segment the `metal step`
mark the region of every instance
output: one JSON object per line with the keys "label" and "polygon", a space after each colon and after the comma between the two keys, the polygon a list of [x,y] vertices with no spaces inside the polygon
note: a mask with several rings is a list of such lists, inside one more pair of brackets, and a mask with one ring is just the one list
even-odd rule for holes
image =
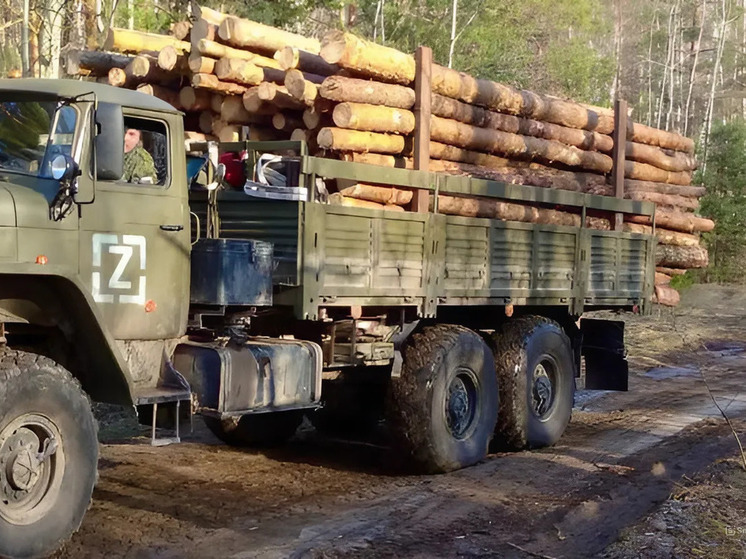
{"label": "metal step", "polygon": [[[182,388],[156,387],[137,391],[134,395],[134,401],[136,406],[152,406],[151,441],[151,446],[166,446],[172,444],[176,444],[181,442],[180,431],[180,411],[182,402],[186,402],[189,409],[189,413],[190,429],[193,430],[192,397],[190,390]],[[157,437],[156,433],[158,409],[159,405],[163,406],[170,405],[175,405],[175,427],[173,431],[173,436],[167,437]]]}

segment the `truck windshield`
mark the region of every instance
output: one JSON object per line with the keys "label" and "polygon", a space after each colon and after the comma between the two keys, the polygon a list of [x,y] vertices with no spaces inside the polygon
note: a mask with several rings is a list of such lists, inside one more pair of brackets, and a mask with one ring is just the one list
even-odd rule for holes
{"label": "truck windshield", "polygon": [[0,101],[0,169],[28,174],[46,178],[51,177],[50,171],[51,163],[55,156],[62,154],[72,155],[72,149],[77,115],[77,111],[69,105],[60,106],[57,101]]}

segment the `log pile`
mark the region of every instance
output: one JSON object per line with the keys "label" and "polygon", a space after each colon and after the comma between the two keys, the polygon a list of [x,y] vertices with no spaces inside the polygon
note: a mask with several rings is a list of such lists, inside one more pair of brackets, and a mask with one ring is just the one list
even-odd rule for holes
{"label": "log pile", "polygon": [[[103,51],[68,53],[67,73],[84,75],[160,97],[185,112],[189,137],[232,141],[240,139],[301,139],[308,142],[311,154],[388,167],[415,168],[416,136],[425,146],[427,170],[600,195],[616,195],[612,180],[616,136],[624,146],[624,198],[656,203],[655,234],[658,240],[656,292],[661,303],[674,299],[667,289],[671,276],[707,265],[707,253],[700,245],[699,234],[715,227],[712,221],[695,215],[704,189],[690,185],[695,165],[693,141],[683,136],[628,121],[626,133],[614,135],[615,112],[496,83],[433,64],[428,91],[423,90],[420,123],[415,115],[417,65],[414,56],[340,32],[329,33],[320,41],[192,4],[191,21],[174,24],[169,37],[112,28]],[[575,210],[516,204],[502,201],[440,195],[436,203],[440,213],[539,223],[580,225],[580,215]],[[410,191],[371,184],[340,183],[330,186],[330,203],[398,211],[413,209],[417,197]],[[636,235],[654,232],[650,218],[626,215],[622,230]],[[587,216],[587,227],[611,229],[614,215]]]}

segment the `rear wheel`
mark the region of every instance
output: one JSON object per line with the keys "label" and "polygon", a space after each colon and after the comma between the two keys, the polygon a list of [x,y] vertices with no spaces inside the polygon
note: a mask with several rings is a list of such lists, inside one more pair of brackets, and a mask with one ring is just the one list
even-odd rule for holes
{"label": "rear wheel", "polygon": [[410,455],[418,469],[435,473],[451,471],[477,463],[485,457],[496,421],[498,398],[493,356],[481,337],[471,330],[457,326],[440,325],[424,329],[422,333],[413,335],[404,349],[404,362],[401,377],[392,379],[388,416],[394,434],[403,450]]}
{"label": "rear wheel", "polygon": [[538,448],[552,445],[559,440],[570,420],[574,395],[574,361],[570,340],[557,323],[543,317],[529,316],[515,319],[505,324],[494,337],[495,361],[501,395],[501,403],[497,423],[495,445],[514,449]]}
{"label": "rear wheel", "polygon": [[302,421],[303,415],[302,411],[289,411],[249,414],[243,415],[237,420],[233,418],[222,419],[206,416],[202,419],[215,436],[227,444],[233,446],[257,446],[281,444],[292,437]]}
{"label": "rear wheel", "polygon": [[53,551],[78,528],[89,505],[97,474],[98,445],[96,424],[87,398],[69,372],[45,357],[17,351],[6,351],[0,355],[0,556],[19,557],[37,557],[47,555]]}

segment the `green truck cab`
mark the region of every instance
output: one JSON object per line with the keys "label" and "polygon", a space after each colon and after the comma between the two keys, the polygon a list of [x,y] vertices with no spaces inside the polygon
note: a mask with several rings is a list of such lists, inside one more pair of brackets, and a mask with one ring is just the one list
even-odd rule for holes
{"label": "green truck cab", "polygon": [[[193,144],[188,156],[205,161],[207,181],[188,175],[182,115],[159,99],[94,83],[62,80],[0,80],[0,556],[33,557],[50,553],[80,526],[97,476],[98,442],[89,400],[137,406],[141,419],[154,426],[170,422],[176,427],[183,413],[200,413],[213,433],[231,445],[261,444],[290,438],[305,415],[321,430],[364,428],[385,417],[393,441],[420,471],[446,472],[483,460],[491,442],[514,449],[553,445],[568,424],[581,357],[585,357],[586,388],[627,389],[622,322],[577,320],[586,310],[609,309],[648,312],[653,288],[654,237],[619,232],[442,215],[437,210],[437,194],[480,196],[573,209],[582,215],[654,214],[652,204],[398,169],[388,169],[310,157],[299,143]],[[372,210],[324,204],[324,184],[361,181],[429,190],[436,206],[426,213]],[[280,153],[285,186],[249,181],[245,192],[220,187],[218,153],[242,153],[248,168],[264,152]],[[136,128],[154,163],[154,175],[134,183],[121,180],[125,129]]]}

